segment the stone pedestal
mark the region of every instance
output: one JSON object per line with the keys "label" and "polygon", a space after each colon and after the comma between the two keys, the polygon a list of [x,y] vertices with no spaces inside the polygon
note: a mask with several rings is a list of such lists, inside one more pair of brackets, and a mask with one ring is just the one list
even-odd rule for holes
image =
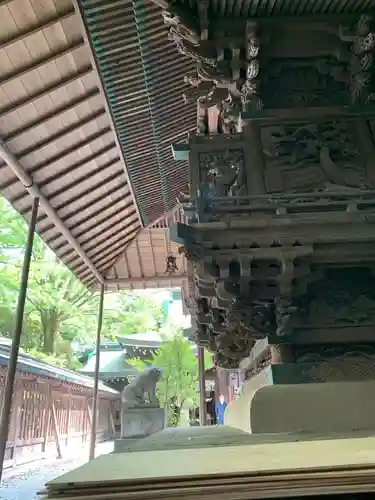
{"label": "stone pedestal", "polygon": [[226,425],[254,434],[294,433],[313,434],[347,434],[355,431],[368,432],[375,432],[375,425],[373,417],[375,410],[375,401],[373,397],[375,389],[375,381],[356,381],[316,383],[309,382],[305,383],[273,385],[271,369],[267,368],[245,382],[243,394],[229,405],[226,412],[224,421]]}
{"label": "stone pedestal", "polygon": [[115,441],[115,452],[123,452],[127,450],[128,446],[138,440],[148,436],[164,429],[165,424],[164,409],[157,407],[151,407],[149,405],[126,408],[122,410],[121,421],[121,439]]}

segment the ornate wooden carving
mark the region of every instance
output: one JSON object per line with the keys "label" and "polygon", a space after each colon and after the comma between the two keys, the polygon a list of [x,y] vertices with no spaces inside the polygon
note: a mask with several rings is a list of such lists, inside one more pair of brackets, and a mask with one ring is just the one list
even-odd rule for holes
{"label": "ornate wooden carving", "polygon": [[[365,165],[357,144],[355,124],[349,121],[330,121],[292,125],[284,125],[262,128],[263,149],[266,159],[266,183],[269,191],[300,192],[307,192],[317,190],[332,190],[354,188],[373,188],[373,181],[366,176]],[[275,185],[275,178],[279,180]]]}
{"label": "ornate wooden carving", "polygon": [[375,344],[363,343],[358,344],[332,344],[308,346],[295,346],[294,350],[295,356],[295,361],[299,363],[316,362],[329,361],[335,359],[335,360],[368,359],[375,360]]}
{"label": "ornate wooden carving", "polygon": [[310,327],[317,326],[334,326],[375,325],[375,280],[368,268],[347,268],[327,270],[325,279],[312,284],[308,288],[308,293],[298,301],[301,310],[304,314],[302,320],[305,325]]}
{"label": "ornate wooden carving", "polygon": [[242,150],[219,150],[199,154],[200,189],[201,195],[205,197],[220,196],[225,196],[232,197],[246,194],[246,183],[244,167],[244,156]]}
{"label": "ornate wooden carving", "polygon": [[185,12],[180,12],[176,6],[174,12],[167,12],[163,14],[165,23],[169,28],[169,38],[175,42],[178,51],[183,55],[191,59],[196,64],[196,69],[185,76],[184,80],[194,88],[190,91],[185,92],[184,97],[185,101],[196,99],[206,106],[217,106],[219,111],[222,131],[230,133],[239,129],[239,118],[242,110],[258,110],[262,108],[263,104],[258,92],[259,60],[260,41],[257,32],[257,24],[252,21],[242,25],[242,33],[234,33],[229,24],[218,29],[209,24],[208,13],[208,2],[199,2],[198,14],[199,20]]}
{"label": "ornate wooden carving", "polygon": [[372,16],[366,15],[361,15],[354,29],[350,29],[340,26],[340,31],[339,33],[341,41],[347,44],[347,51],[345,55],[346,69],[349,75],[349,84],[351,100],[354,104],[358,102],[367,104],[375,100],[375,92],[373,72],[373,58],[375,54],[375,28]]}
{"label": "ornate wooden carving", "polygon": [[258,364],[245,371],[245,380],[247,380],[256,375],[263,370],[263,369],[272,364],[272,354],[271,349],[268,349],[263,355],[260,359]]}

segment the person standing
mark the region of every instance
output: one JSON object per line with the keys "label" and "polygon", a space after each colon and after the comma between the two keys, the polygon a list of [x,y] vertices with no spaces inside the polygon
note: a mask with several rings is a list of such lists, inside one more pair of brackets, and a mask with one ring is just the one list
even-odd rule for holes
{"label": "person standing", "polygon": [[227,404],[225,401],[224,395],[221,394],[219,398],[219,403],[216,404],[215,409],[216,411],[217,425],[223,425],[224,423],[224,418],[225,410],[227,406]]}

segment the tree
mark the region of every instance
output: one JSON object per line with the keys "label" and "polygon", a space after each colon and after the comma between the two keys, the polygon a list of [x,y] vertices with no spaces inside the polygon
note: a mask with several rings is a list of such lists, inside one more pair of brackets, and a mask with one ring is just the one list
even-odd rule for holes
{"label": "tree", "polygon": [[[55,364],[73,367],[77,366],[73,353],[72,344],[78,344],[81,351],[86,351],[81,345],[86,345],[90,349],[94,344],[96,336],[98,304],[97,295],[89,292],[66,267],[58,261],[40,238],[35,234],[33,253],[30,272],[21,346],[31,355],[50,362],[55,359]],[[4,199],[0,197],[0,335],[11,337],[14,329],[14,317],[18,294],[24,249],[28,228],[25,222]],[[123,293],[106,296],[103,329],[103,336],[111,337],[118,336],[126,336],[136,333],[159,329],[162,322],[161,304],[157,304],[143,293]]]}
{"label": "tree", "polygon": [[[93,293],[84,287],[67,268],[54,262],[37,262],[31,271],[29,281],[29,286],[27,298],[31,306],[29,313],[38,315],[41,327],[41,349],[44,353],[56,355],[57,344],[61,338],[61,330],[63,323],[66,327],[70,325],[75,326],[78,320],[82,326],[84,316],[94,316],[97,309],[97,301]],[[68,336],[67,340],[74,340]]]}
{"label": "tree", "polygon": [[141,333],[155,331],[159,331],[163,323],[163,315],[161,302],[152,301],[148,296],[141,292],[124,292],[116,295],[112,303],[112,309],[110,306],[110,296],[107,301],[108,308],[104,317],[103,332],[107,337],[126,336],[136,333]]}
{"label": "tree", "polygon": [[[192,343],[184,338],[181,331],[179,331],[170,337],[164,337],[161,346],[155,353],[150,361],[150,364],[161,369],[163,374],[158,386],[158,396],[167,413],[168,421],[169,426],[175,427],[179,425],[180,421],[181,410],[185,406],[190,407],[196,405],[198,385],[198,368],[196,355]],[[146,367],[145,363],[138,359],[133,359],[128,362],[140,370]]]}

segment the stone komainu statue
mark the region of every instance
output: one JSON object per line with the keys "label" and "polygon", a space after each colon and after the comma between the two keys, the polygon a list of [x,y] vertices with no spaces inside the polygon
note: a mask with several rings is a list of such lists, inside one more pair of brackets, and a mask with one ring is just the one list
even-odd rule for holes
{"label": "stone komainu statue", "polygon": [[[123,407],[127,407],[148,404],[159,407],[159,401],[156,395],[156,385],[162,376],[162,372],[160,369],[152,367],[145,370],[141,373],[128,385],[123,389],[121,398]],[[146,393],[149,401],[146,401]]]}

